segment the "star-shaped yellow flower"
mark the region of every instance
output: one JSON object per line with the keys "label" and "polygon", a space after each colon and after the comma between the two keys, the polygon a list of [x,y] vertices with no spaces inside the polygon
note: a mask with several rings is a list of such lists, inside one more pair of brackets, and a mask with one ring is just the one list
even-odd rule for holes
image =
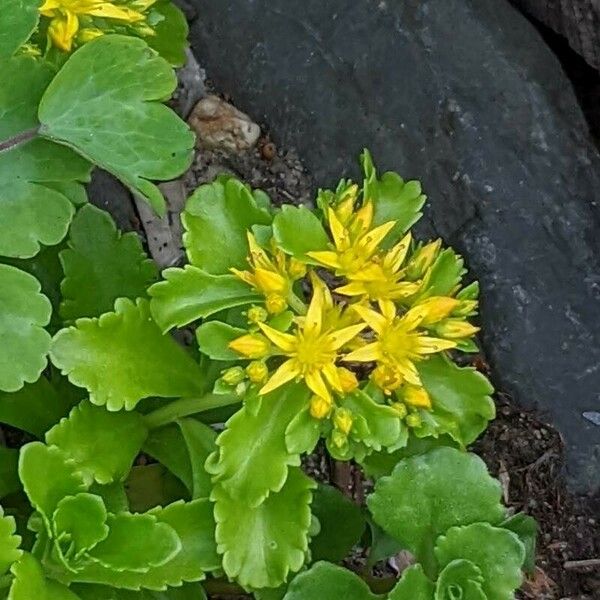
{"label": "star-shaped yellow flower", "polygon": [[[341,349],[360,333],[366,326],[365,322],[337,329],[325,327],[324,321],[327,311],[333,303],[329,291],[321,280],[313,276],[313,295],[306,315],[296,326],[292,333],[285,333],[277,330],[264,323],[258,324],[263,333],[275,347],[276,354],[287,357],[261,389],[260,394],[266,394],[294,379],[303,379],[312,392],[317,396],[331,402],[331,389],[343,394],[347,386],[343,380],[344,372],[336,365]],[[236,348],[234,339],[231,346]]]}
{"label": "star-shaped yellow flower", "polygon": [[[128,23],[136,23],[146,20],[143,13],[126,6],[119,6],[112,2],[104,0],[46,0],[39,10],[42,15],[51,19],[48,29],[48,34],[54,45],[65,52],[70,52],[73,46],[74,39],[80,28],[79,16],[85,16],[98,17]],[[151,3],[144,8],[148,8]]]}
{"label": "star-shaped yellow flower", "polygon": [[[455,347],[457,342],[429,336],[418,328],[427,317],[428,312],[421,306],[416,306],[401,316],[397,315],[395,304],[390,301],[381,301],[379,304],[380,312],[364,305],[354,305],[353,308],[376,334],[376,340],[346,355],[343,360],[350,362],[377,362],[376,370],[381,372],[380,381],[384,390],[388,393],[406,383],[416,386],[422,386],[415,364],[429,355]],[[374,382],[379,383],[376,376]]]}

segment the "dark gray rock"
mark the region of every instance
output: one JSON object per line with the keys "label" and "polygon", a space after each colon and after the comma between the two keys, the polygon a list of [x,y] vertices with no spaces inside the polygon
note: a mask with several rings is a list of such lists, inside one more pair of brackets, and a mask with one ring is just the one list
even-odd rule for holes
{"label": "dark gray rock", "polygon": [[582,415],[600,406],[600,163],[573,93],[558,63],[531,25],[513,7],[498,0],[327,0],[231,0],[227,2],[193,0],[200,16],[192,25],[192,46],[219,91],[231,94],[240,109],[269,124],[276,142],[298,151],[320,185],[334,184],[341,175],[358,174],[353,164],[363,145],[371,149],[379,166],[422,181],[431,200],[420,233],[440,236],[463,252],[474,275],[482,281],[484,345],[494,371],[494,383],[526,406],[537,406],[563,431],[569,450],[568,472],[577,489],[592,491],[600,486],[600,428]]}

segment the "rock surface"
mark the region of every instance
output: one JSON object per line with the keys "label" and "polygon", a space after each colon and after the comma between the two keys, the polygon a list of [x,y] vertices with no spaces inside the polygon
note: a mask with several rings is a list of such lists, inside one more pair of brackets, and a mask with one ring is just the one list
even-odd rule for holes
{"label": "rock surface", "polygon": [[240,152],[254,147],[260,135],[260,127],[251,120],[248,116],[217,96],[209,95],[199,101],[192,111],[187,122],[196,133],[197,147],[228,150],[232,152]]}
{"label": "rock surface", "polygon": [[592,491],[600,488],[600,428],[582,415],[600,409],[600,161],[569,83],[556,60],[532,26],[513,7],[498,0],[377,0],[288,2],[284,0],[231,0],[226,3],[192,0],[201,17],[192,24],[192,48],[216,85],[260,121],[270,123],[275,143],[296,148],[319,185],[333,185],[341,175],[359,174],[354,165],[362,146],[370,147],[379,166],[421,180],[431,200],[419,233],[428,236],[440,235],[465,255],[472,272],[482,282],[483,343],[494,372],[496,388],[514,396],[522,405],[539,407],[563,431],[569,451],[568,475],[577,491]]}

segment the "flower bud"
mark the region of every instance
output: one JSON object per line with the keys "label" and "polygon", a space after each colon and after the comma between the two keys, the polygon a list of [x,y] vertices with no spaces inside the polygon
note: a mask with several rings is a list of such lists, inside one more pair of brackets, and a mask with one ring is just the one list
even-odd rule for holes
{"label": "flower bud", "polygon": [[86,43],[104,35],[103,31],[97,28],[93,27],[88,27],[90,28],[85,28],[80,30],[77,36],[78,41],[81,43]]}
{"label": "flower bud", "polygon": [[454,319],[450,318],[439,323],[435,328],[436,333],[441,337],[449,339],[457,339],[470,337],[479,331],[479,328],[462,319]]}
{"label": "flower bud", "polygon": [[394,390],[401,386],[403,382],[403,375],[389,365],[381,364],[374,369],[371,375],[371,377],[375,384],[384,391],[384,393],[389,394]]}
{"label": "flower bud", "polygon": [[390,405],[396,412],[400,418],[400,419],[404,419],[407,415],[408,414],[408,410],[406,406],[403,402],[395,402]]}
{"label": "flower bud", "polygon": [[434,324],[447,317],[456,309],[460,306],[461,302],[454,298],[443,296],[435,296],[427,299],[415,306],[422,311],[423,316],[422,324],[426,326]]}
{"label": "flower bud", "polygon": [[269,373],[268,368],[264,362],[260,361],[252,361],[246,368],[246,373],[249,379],[253,383],[263,383],[267,378]]}
{"label": "flower bud", "polygon": [[349,393],[355,390],[358,386],[358,381],[356,376],[353,372],[348,369],[344,367],[338,367],[337,370],[338,377],[341,385],[342,391],[345,393]]}
{"label": "flower bud", "polygon": [[414,412],[407,415],[405,421],[408,427],[415,428],[417,428],[421,426],[422,422],[422,420],[420,416],[417,412]]}
{"label": "flower bud", "polygon": [[246,312],[247,319],[250,324],[254,324],[264,322],[268,319],[268,312],[264,307],[260,306],[253,306]]}
{"label": "flower bud", "polygon": [[338,430],[333,430],[331,434],[331,439],[334,446],[338,448],[341,448],[347,444],[347,435]]}
{"label": "flower bud", "polygon": [[402,388],[401,393],[403,399],[405,403],[413,407],[430,409],[432,405],[431,403],[431,399],[428,393],[423,387],[411,385],[407,385]]}
{"label": "flower bud", "polygon": [[334,419],[334,427],[346,436],[349,434],[352,428],[353,420],[352,413],[348,410],[343,408],[339,408],[335,410]]}
{"label": "flower bud", "polygon": [[467,317],[473,315],[476,311],[478,304],[478,300],[462,300],[456,308],[452,312],[452,316],[459,317]]}
{"label": "flower bud", "polygon": [[332,404],[331,400],[321,397],[322,396],[313,395],[310,402],[310,408],[309,408],[311,416],[315,418],[320,420],[328,416],[332,408]]}
{"label": "flower bud", "polygon": [[307,272],[307,268],[305,264],[299,260],[292,257],[289,261],[288,269],[288,273],[293,280],[300,279],[305,276]]}
{"label": "flower bud", "polygon": [[418,249],[411,257],[407,265],[407,276],[409,280],[414,280],[423,277],[427,269],[431,267],[438,255],[441,247],[441,238]]}
{"label": "flower bud", "polygon": [[261,334],[255,333],[243,335],[229,343],[228,347],[243,356],[253,359],[258,359],[266,357],[269,353],[270,349],[270,344],[266,337]]}
{"label": "flower bud", "polygon": [[233,367],[226,370],[222,373],[222,379],[226,384],[234,386],[242,382],[245,378],[245,372],[242,367],[236,366],[238,367]]}
{"label": "flower bud", "polygon": [[286,309],[288,305],[286,299],[278,293],[273,293],[266,296],[266,307],[268,312],[272,314],[278,314],[282,312]]}

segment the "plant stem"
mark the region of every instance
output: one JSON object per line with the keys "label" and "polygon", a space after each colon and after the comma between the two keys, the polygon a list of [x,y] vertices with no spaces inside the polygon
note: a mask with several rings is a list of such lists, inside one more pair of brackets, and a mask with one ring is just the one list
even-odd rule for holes
{"label": "plant stem", "polygon": [[0,142],[0,152],[4,151],[9,150],[15,146],[22,143],[34,138],[38,133],[40,127],[36,127],[24,131],[17,134],[7,139]]}
{"label": "plant stem", "polygon": [[145,424],[150,429],[155,429],[168,424],[180,418],[217,408],[239,403],[240,399],[236,396],[225,394],[214,394],[210,393],[201,397],[183,398],[174,401],[151,412],[144,417]]}
{"label": "plant stem", "polygon": [[294,292],[290,292],[287,298],[288,303],[290,307],[300,315],[305,315],[307,311],[307,306]]}

